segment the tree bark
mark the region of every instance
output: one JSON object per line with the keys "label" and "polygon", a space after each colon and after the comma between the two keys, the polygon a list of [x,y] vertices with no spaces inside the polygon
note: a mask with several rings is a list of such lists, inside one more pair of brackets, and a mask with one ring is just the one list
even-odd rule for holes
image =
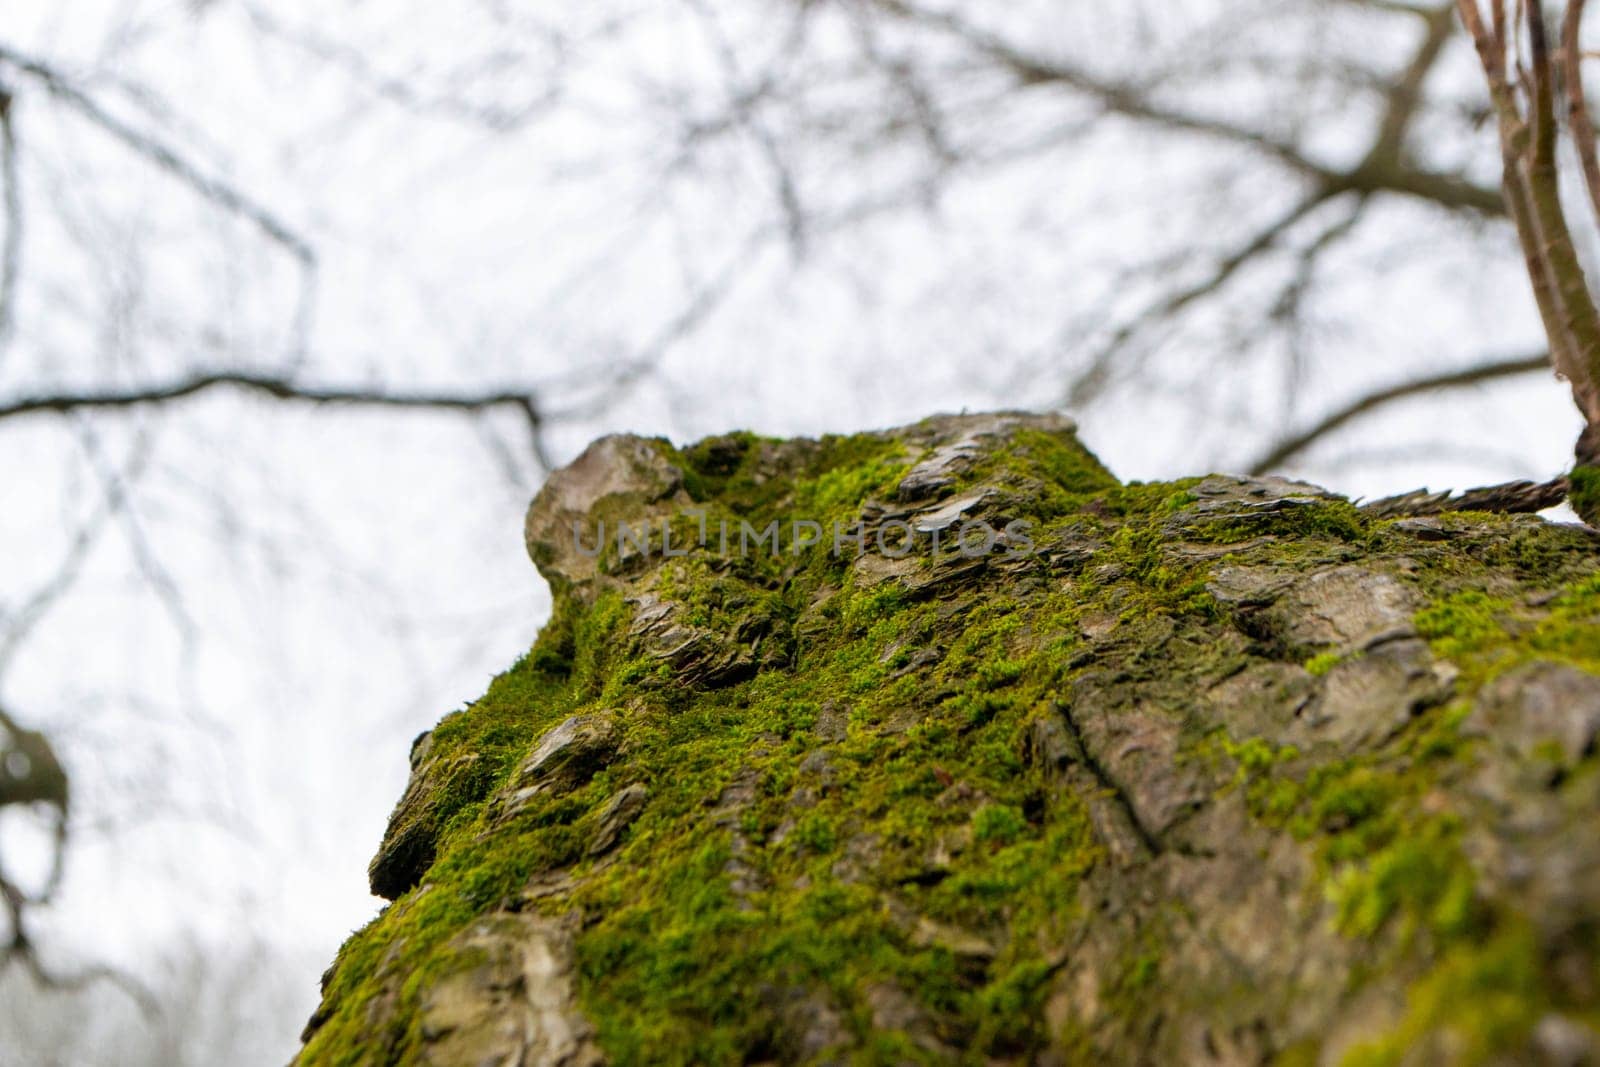
{"label": "tree bark", "polygon": [[935,418],[899,430],[814,441],[727,435],[684,448],[636,437],[607,437],[549,480],[528,512],[529,551],[556,592],[556,610],[528,656],[414,746],[411,780],[372,868],[374,888],[394,902],[339,953],[298,1062],[473,1064],[968,1062],[1005,1063],[1336,1063],[1349,1053],[1412,1062],[1577,1062],[1600,1051],[1599,939],[1600,669],[1596,535],[1585,528],[1483,513],[1386,520],[1302,482],[1217,476],[1153,485],[1117,483],[1059,417],[1002,414]]}

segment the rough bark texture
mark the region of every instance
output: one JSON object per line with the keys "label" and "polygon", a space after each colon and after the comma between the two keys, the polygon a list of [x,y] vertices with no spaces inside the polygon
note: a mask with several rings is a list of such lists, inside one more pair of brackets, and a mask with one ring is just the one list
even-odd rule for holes
{"label": "rough bark texture", "polygon": [[[1594,1063],[1600,1051],[1600,544],[1593,532],[1518,515],[1380,519],[1308,484],[1215,476],[1159,485],[1118,485],[1058,417],[989,415],[938,418],[895,431],[813,441],[723,436],[681,450],[658,440],[607,438],[550,481],[528,512],[529,551],[557,593],[556,612],[528,656],[414,747],[412,779],[372,868],[374,890],[395,901],[341,950],[307,1034],[302,1064],[895,1063]],[[973,519],[1002,534],[985,554],[951,549]],[[757,532],[780,518],[780,550],[739,546],[740,519]],[[832,542],[831,522],[865,524],[865,551]],[[649,544],[615,540],[616,522],[656,521]],[[791,548],[791,519],[824,523],[820,543]]]}

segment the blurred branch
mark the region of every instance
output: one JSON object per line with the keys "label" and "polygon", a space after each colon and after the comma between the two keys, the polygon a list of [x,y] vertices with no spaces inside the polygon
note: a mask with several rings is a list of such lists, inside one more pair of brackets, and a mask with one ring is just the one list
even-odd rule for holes
{"label": "blurred branch", "polygon": [[266,396],[276,400],[321,405],[463,412],[471,415],[506,407],[520,414],[528,426],[536,460],[545,471],[551,470],[543,445],[544,415],[536,393],[526,390],[506,390],[466,393],[388,390],[380,388],[313,386],[280,376],[220,371],[200,372],[170,382],[121,390],[66,392],[25,397],[0,404],[0,421],[16,418],[167,405],[209,391],[236,390]]}
{"label": "blurred branch", "polygon": [[1366,394],[1332,413],[1311,427],[1283,439],[1271,447],[1249,466],[1249,474],[1260,476],[1278,468],[1323,438],[1355,420],[1391,403],[1438,390],[1464,387],[1539,371],[1548,371],[1550,366],[1548,354],[1541,354],[1494,361],[1453,371],[1420,377]]}
{"label": "blurred branch", "polygon": [[204,173],[182,153],[154,136],[131,126],[102,107],[98,101],[58,68],[0,43],[0,66],[7,66],[43,87],[45,91],[102,131],[223,210],[251,223],[272,241],[287,251],[307,269],[317,260],[311,244],[270,209],[220,178]]}
{"label": "blurred branch", "polygon": [[[794,172],[779,141],[757,110],[758,104],[767,93],[766,83],[774,76],[769,74],[753,89],[746,90],[741,83],[745,80],[737,52],[710,6],[701,0],[689,0],[688,5],[698,17],[721,67],[729,102],[729,120],[745,131],[758,148],[771,174],[791,253],[796,260],[804,258],[807,240],[808,216]],[[803,31],[808,6],[801,4],[796,12],[786,53],[797,51],[797,38]]]}
{"label": "blurred branch", "polygon": [[0,707],[0,807],[45,805],[54,810],[55,824],[51,871],[40,891],[29,894],[0,866],[0,906],[5,916],[8,936],[0,944],[0,968],[13,963],[22,966],[42,988],[71,991],[102,981],[112,983],[129,995],[148,1016],[157,1013],[156,1001],[145,988],[129,976],[108,967],[94,967],[67,975],[46,968],[29,934],[26,921],[29,908],[48,904],[58,890],[64,870],[70,796],[68,776],[43,733],[24,728]]}
{"label": "blurred branch", "polygon": [[[78,418],[76,430],[90,464],[101,481],[108,507],[121,524],[138,574],[150,588],[166,610],[188,655],[192,655],[197,629],[178,584],[161,562],[145,532],[128,485],[114,464],[106,457],[95,429],[88,418]],[[145,448],[145,436],[142,432],[134,445],[136,454]]]}
{"label": "blurred branch", "polygon": [[0,404],[0,419],[39,414],[61,414],[92,409],[127,408],[163,404],[211,390],[230,388],[259,393],[278,399],[320,404],[478,411],[500,406],[529,407],[536,397],[529,392],[499,391],[480,393],[414,392],[392,391],[378,388],[310,386],[277,376],[222,371],[196,374],[172,382],[124,390],[69,392],[28,397]]}
{"label": "blurred branch", "polygon": [[[1165,295],[1128,319],[1102,344],[1067,389],[1066,404],[1079,408],[1094,400],[1108,385],[1115,364],[1139,362],[1127,349],[1136,338],[1223,290],[1242,267],[1276,247],[1284,235],[1321,205],[1352,193],[1356,198],[1356,208],[1299,250],[1296,269],[1270,313],[1271,320],[1294,326],[1299,305],[1324,253],[1360,225],[1368,199],[1381,192],[1409,195],[1451,209],[1464,209],[1484,215],[1505,214],[1505,201],[1498,191],[1480,188],[1453,177],[1423,170],[1410,163],[1405,144],[1422,102],[1424,83],[1437,65],[1454,30],[1454,0],[1422,9],[1405,9],[1425,19],[1425,30],[1405,66],[1384,91],[1384,108],[1362,160],[1346,171],[1331,170],[1315,163],[1284,141],[1263,144],[1283,162],[1313,181],[1310,189],[1289,212],[1266,225],[1240,248],[1220,261],[1206,278]],[[1075,71],[1061,75],[1070,87],[1101,97],[1109,109],[1133,117],[1172,126],[1172,114],[1157,114],[1145,106],[1123,107],[1137,100],[1134,90],[1102,85]],[[1008,46],[985,37],[983,47],[1014,67],[1022,66],[1045,78],[1044,61],[1022,56]],[[1241,128],[1225,134],[1208,121],[1206,130],[1185,122],[1179,124],[1192,130],[1254,141],[1262,135]],[[902,10],[908,10],[896,0],[882,0]]]}
{"label": "blurred branch", "polygon": [[160,1006],[154,995],[132,976],[109,966],[94,966],[70,973],[60,973],[48,969],[40,958],[32,941],[26,935],[14,936],[13,941],[0,962],[16,962],[24,968],[38,986],[56,992],[78,992],[100,983],[112,985],[130,998],[147,1020],[160,1016]]}
{"label": "blurred branch", "polygon": [[1219,290],[1244,266],[1276,245],[1285,233],[1324,202],[1330,194],[1320,191],[1303,199],[1257,232],[1254,236],[1218,263],[1207,276],[1194,284],[1165,296],[1151,306],[1131,317],[1104,342],[1090,359],[1087,367],[1076,376],[1067,392],[1066,403],[1069,407],[1083,407],[1100,395],[1109,383],[1113,365],[1124,356],[1128,343],[1152,325],[1173,318],[1189,306]]}
{"label": "blurred branch", "polygon": [[1491,217],[1503,216],[1506,208],[1499,190],[1483,187],[1455,175],[1429,170],[1407,159],[1400,150],[1420,97],[1420,86],[1437,61],[1452,26],[1438,8],[1406,9],[1408,14],[1426,14],[1430,27],[1408,68],[1391,89],[1386,111],[1367,154],[1353,167],[1342,170],[1318,163],[1293,143],[1223,119],[1196,114],[1159,103],[1138,85],[1106,81],[1061,59],[1032,53],[947,12],[926,10],[904,0],[874,0],[878,7],[897,18],[942,30],[1011,72],[1022,86],[1058,84],[1093,100],[1106,112],[1162,128],[1226,141],[1270,156],[1325,191],[1404,194],[1450,209]]}
{"label": "blurred branch", "polygon": [[1289,352],[1289,387],[1285,391],[1290,406],[1296,391],[1295,387],[1307,361],[1302,342],[1304,332],[1303,311],[1308,295],[1312,292],[1322,257],[1335,245],[1347,237],[1360,225],[1369,202],[1367,196],[1360,196],[1351,205],[1344,216],[1327,225],[1319,235],[1297,252],[1293,272],[1284,282],[1270,312],[1270,319],[1285,325]]}
{"label": "blurred branch", "polygon": [[[276,38],[340,72],[356,84],[394,106],[418,113],[432,114],[453,120],[473,123],[496,133],[508,133],[521,128],[560,102],[562,94],[559,82],[553,77],[543,93],[511,107],[475,103],[462,97],[426,92],[418,87],[414,78],[393,75],[379,69],[361,49],[286,23],[259,4],[247,3],[241,6],[251,25],[263,35]],[[551,41],[553,53],[559,58],[564,52],[564,41]]]}
{"label": "blurred branch", "polygon": [[16,292],[21,263],[23,216],[13,109],[14,98],[8,86],[0,80],[0,221],[4,228],[4,237],[0,244],[0,357],[3,357],[14,329]]}
{"label": "blurred branch", "polygon": [[1444,47],[1454,32],[1455,0],[1448,1],[1425,12],[1418,12],[1427,20],[1424,36],[1407,67],[1388,89],[1385,113],[1380,121],[1365,165],[1382,164],[1397,167],[1403,166],[1405,139],[1423,98],[1423,85],[1441,57]]}
{"label": "blurred branch", "polygon": [[1581,170],[1596,220],[1600,220],[1600,156],[1597,152],[1595,127],[1588,108],[1583,82],[1580,31],[1587,0],[1569,0],[1562,29],[1563,74],[1568,98],[1568,124],[1580,162]]}
{"label": "blurred branch", "polygon": [[1425,6],[1419,6],[1405,3],[1400,0],[1342,0],[1346,5],[1362,7],[1386,13],[1415,15],[1426,19],[1431,17],[1432,9]]}
{"label": "blurred branch", "polygon": [[[76,582],[89,555],[115,514],[117,502],[107,491],[96,509],[78,528],[52,575],[47,579],[13,611],[6,614],[4,631],[0,635],[0,679],[4,676],[13,659],[29,634]],[[115,484],[130,484],[140,477],[149,458],[148,437],[141,436]]]}

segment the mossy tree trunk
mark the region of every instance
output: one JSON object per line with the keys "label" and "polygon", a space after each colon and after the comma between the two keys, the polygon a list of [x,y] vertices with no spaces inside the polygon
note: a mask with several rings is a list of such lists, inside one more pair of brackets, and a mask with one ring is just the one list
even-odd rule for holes
{"label": "mossy tree trunk", "polygon": [[1600,544],[1588,529],[1483,514],[1382,521],[1311,485],[1222,477],[1119,485],[1057,417],[943,417],[894,431],[804,442],[729,435],[680,450],[662,441],[607,437],[548,483],[528,513],[529,550],[556,591],[557,610],[528,656],[416,744],[412,779],[372,869],[374,889],[394,902],[346,944],[329,973],[300,1063],[560,1064],[635,1063],[1579,1063],[1600,1054],[1600,758]]}

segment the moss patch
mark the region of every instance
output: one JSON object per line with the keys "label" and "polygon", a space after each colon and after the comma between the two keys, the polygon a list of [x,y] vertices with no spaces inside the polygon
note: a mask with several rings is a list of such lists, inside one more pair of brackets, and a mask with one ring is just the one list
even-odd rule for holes
{"label": "moss patch", "polygon": [[[1030,522],[1034,551],[1011,558],[923,554],[891,563],[840,558],[826,542],[771,556],[737,560],[699,549],[561,603],[527,656],[433,732],[429,759],[466,769],[435,781],[424,805],[436,845],[423,879],[343,947],[302,1063],[409,1063],[424,1045],[423,1004],[440,977],[472,965],[443,946],[477,917],[506,909],[575,916],[578,999],[612,1061],[718,1064],[793,1058],[807,1040],[833,1040],[859,1062],[1024,1060],[1047,1049],[1086,1061],[1150,1052],[1176,1013],[1238,1001],[1197,986],[1167,946],[1197,921],[1183,901],[1121,901],[1141,915],[1093,976],[1107,1017],[1061,1013],[1067,972],[1116,922],[1085,905],[1145,877],[1113,853],[1107,818],[1122,818],[1153,866],[1206,858],[1183,834],[1199,817],[1167,814],[1158,784],[1202,782],[1191,808],[1240,794],[1253,826],[1304,849],[1314,874],[1304,902],[1361,961],[1347,981],[1402,980],[1412,988],[1400,1029],[1359,1049],[1357,1061],[1378,1063],[1449,1024],[1452,1001],[1475,1005],[1467,1048],[1513,1050],[1555,995],[1515,901],[1489,895],[1466,842],[1467,814],[1447,798],[1477,749],[1460,731],[1478,686],[1528,658],[1554,658],[1600,674],[1600,587],[1593,554],[1570,531],[1487,516],[1450,517],[1448,541],[1422,543],[1338,500],[1198,512],[1200,481],[1120,486],[1070,433],[1020,429],[956,468],[942,496],[973,494],[985,520]],[[1354,752],[1242,734],[1214,709],[1229,681],[1267,668],[1316,693],[1358,652],[1307,656],[1252,629],[1208,590],[1218,566],[1274,568],[1287,575],[1356,561],[1395,576],[1418,596],[1417,631],[1460,675],[1451,699],[1422,708],[1392,735]],[[681,449],[657,441],[706,519],[864,521],[911,512],[896,488],[927,452],[909,436],[865,435],[793,443],[734,433]],[[572,715],[604,715],[617,722],[616,756],[583,781],[510,801],[523,760],[547,731]],[[647,593],[687,632],[730,643],[783,642],[750,671],[706,681],[634,635]],[[649,790],[641,811],[600,855],[590,849],[608,800],[634,784]],[[1105,702],[1094,734],[1065,712],[1091,681]],[[1273,1053],[1314,1058],[1318,1037],[1275,1032]]]}

